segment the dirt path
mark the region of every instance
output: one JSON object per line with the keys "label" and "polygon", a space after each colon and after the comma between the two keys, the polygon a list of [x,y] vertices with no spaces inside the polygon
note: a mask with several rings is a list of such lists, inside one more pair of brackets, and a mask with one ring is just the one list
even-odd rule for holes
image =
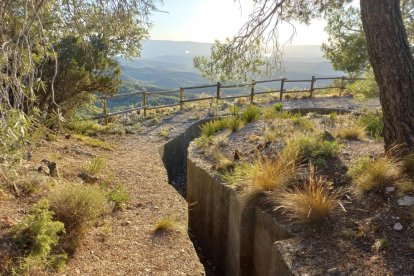
{"label": "dirt path", "polygon": [[[65,270],[64,275],[199,275],[203,275],[204,269],[186,232],[187,220],[187,203],[168,182],[166,171],[158,153],[158,148],[164,141],[154,135],[117,137],[114,141],[118,149],[109,155],[107,163],[108,170],[114,171],[116,180],[124,184],[131,196],[130,202],[127,209],[109,218],[107,224],[97,228],[89,235],[88,241],[83,244]],[[159,236],[153,233],[154,228],[158,221],[166,217],[177,219],[180,229],[170,234]]]}

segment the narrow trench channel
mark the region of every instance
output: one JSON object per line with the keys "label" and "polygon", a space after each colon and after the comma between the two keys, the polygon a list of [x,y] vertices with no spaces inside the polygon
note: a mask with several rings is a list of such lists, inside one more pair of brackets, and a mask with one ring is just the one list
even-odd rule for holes
{"label": "narrow trench channel", "polygon": [[[207,118],[198,121],[186,128],[183,133],[175,137],[159,148],[159,152],[168,175],[168,181],[185,200],[186,198],[186,190],[187,168],[187,150],[191,142],[200,135],[200,126],[209,121],[213,120],[215,118]],[[217,276],[218,274],[214,273],[215,267],[211,260],[206,257],[194,236],[191,232],[191,229],[188,229],[188,233],[200,260],[204,267],[207,276]]]}

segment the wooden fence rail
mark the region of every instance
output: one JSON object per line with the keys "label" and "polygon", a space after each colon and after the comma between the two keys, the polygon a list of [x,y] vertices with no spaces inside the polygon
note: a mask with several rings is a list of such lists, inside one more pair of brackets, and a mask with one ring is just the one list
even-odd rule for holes
{"label": "wooden fence rail", "polygon": [[[101,97],[103,111],[102,115],[96,116],[90,119],[104,119],[106,125],[109,120],[108,118],[112,116],[143,110],[145,117],[148,110],[179,106],[182,111],[185,103],[200,101],[217,99],[218,100],[227,100],[241,98],[249,98],[251,103],[253,104],[255,95],[260,95],[274,93],[279,93],[279,100],[282,101],[284,94],[295,93],[309,93],[309,97],[314,97],[315,91],[329,89],[339,89],[339,96],[341,96],[346,87],[346,82],[351,81],[362,80],[362,78],[334,77],[318,78],[312,75],[312,78],[308,80],[304,79],[297,80],[284,78],[267,80],[253,81],[251,83],[247,83],[231,85],[223,85],[219,82],[214,85],[207,85],[187,87],[181,87],[175,90],[157,91],[152,92],[142,91],[136,91],[110,96],[105,96]],[[136,95],[140,94],[142,97],[141,106],[121,111],[108,113],[107,99]],[[175,93],[179,95],[179,102],[174,104],[161,105],[157,106],[148,106],[148,97],[156,95],[167,95]],[[189,90],[198,89],[204,89],[207,88],[216,88],[215,96],[210,96],[201,98],[189,99],[185,99],[185,92]],[[224,96],[222,93],[223,89],[240,88],[243,87],[250,87],[250,93],[247,95],[238,95]],[[280,90],[256,91],[256,84],[270,83],[271,82],[280,82]],[[309,89],[295,90],[285,90],[285,83],[310,83]],[[340,86],[333,86],[315,87],[315,85],[318,80],[340,80]]]}

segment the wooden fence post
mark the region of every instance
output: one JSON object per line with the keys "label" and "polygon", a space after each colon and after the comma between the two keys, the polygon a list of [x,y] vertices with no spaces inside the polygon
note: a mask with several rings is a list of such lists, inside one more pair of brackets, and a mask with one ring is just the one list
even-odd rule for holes
{"label": "wooden fence post", "polygon": [[184,96],[184,88],[180,87],[180,110],[183,110],[183,106],[184,102],[183,104]]}
{"label": "wooden fence post", "polygon": [[217,82],[217,86],[216,97],[218,101],[220,99],[220,95],[221,83],[219,82]]}
{"label": "wooden fence post", "polygon": [[340,91],[339,96],[342,96],[342,94],[345,89],[345,83],[346,77],[344,76],[342,76],[341,80]]}
{"label": "wooden fence post", "polygon": [[255,81],[253,80],[251,84],[250,99],[250,104],[254,104],[254,100],[255,88]]}
{"label": "wooden fence post", "polygon": [[312,76],[310,91],[310,98],[312,98],[314,93],[314,85],[316,80],[315,76]]}
{"label": "wooden fence post", "polygon": [[102,105],[103,103],[103,112],[105,125],[108,125],[109,121],[107,109],[107,98],[105,95],[102,100],[103,100]]}
{"label": "wooden fence post", "polygon": [[142,102],[144,110],[144,118],[147,114],[147,103],[146,92],[143,92]]}
{"label": "wooden fence post", "polygon": [[287,78],[283,78],[281,79],[280,94],[280,100],[281,102],[283,98],[284,84],[286,79],[287,81]]}

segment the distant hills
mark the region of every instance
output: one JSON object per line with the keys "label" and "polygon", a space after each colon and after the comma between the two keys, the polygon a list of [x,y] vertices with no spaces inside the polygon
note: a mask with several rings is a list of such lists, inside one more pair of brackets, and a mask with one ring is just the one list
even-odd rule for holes
{"label": "distant hills", "polygon": [[[190,86],[208,83],[211,81],[203,79],[193,67],[192,58],[197,55],[209,55],[212,44],[210,43],[168,41],[148,40],[143,42],[142,58],[135,60],[130,60],[120,59],[122,79],[127,82],[135,83],[143,87],[148,86],[170,89],[182,86]],[[285,76],[292,79],[298,79],[309,78],[313,75],[322,76],[339,76],[343,74],[342,72],[335,72],[329,62],[323,57],[319,46],[315,45],[307,46],[286,46],[284,52],[284,62],[286,69]]]}

